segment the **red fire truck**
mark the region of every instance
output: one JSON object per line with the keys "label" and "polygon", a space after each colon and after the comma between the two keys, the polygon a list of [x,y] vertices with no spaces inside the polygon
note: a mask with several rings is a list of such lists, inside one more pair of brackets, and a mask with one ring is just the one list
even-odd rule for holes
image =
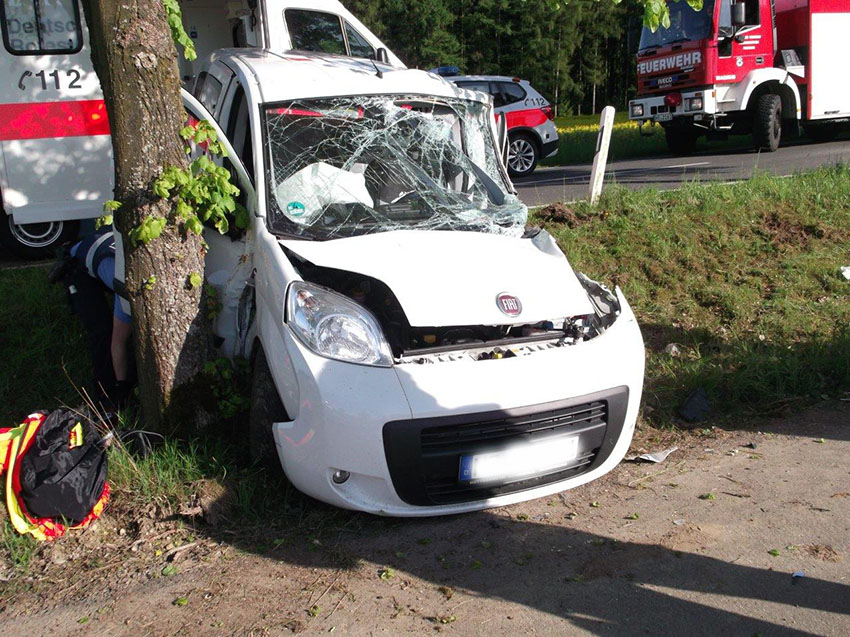
{"label": "red fire truck", "polygon": [[831,139],[850,119],[850,84],[847,63],[850,58],[850,0],[705,0],[702,9],[696,12],[684,1],[669,3],[671,26],[653,32],[644,27],[637,56],[638,97],[629,103],[630,118],[641,124],[658,123],[664,128],[668,147],[675,155],[691,153],[699,135],[722,138],[731,133],[751,133],[756,150],[776,151],[781,138],[798,134],[800,125],[815,140]]}

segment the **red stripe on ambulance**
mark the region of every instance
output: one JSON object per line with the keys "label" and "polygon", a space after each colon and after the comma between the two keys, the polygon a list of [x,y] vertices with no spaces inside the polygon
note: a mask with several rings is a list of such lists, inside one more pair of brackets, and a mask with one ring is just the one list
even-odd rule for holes
{"label": "red stripe on ambulance", "polygon": [[110,130],[107,114],[103,100],[85,100],[80,101],[45,102],[22,104],[0,104],[0,141],[108,135]]}

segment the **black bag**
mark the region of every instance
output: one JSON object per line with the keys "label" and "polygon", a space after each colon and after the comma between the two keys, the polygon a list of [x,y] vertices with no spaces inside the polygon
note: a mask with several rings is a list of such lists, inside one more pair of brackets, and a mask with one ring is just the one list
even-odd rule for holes
{"label": "black bag", "polygon": [[107,457],[101,436],[90,421],[68,410],[61,409],[49,413],[35,435],[32,444],[20,459],[20,497],[31,516],[42,518],[64,519],[72,526],[80,523],[91,513],[95,505],[104,493],[107,470]]}

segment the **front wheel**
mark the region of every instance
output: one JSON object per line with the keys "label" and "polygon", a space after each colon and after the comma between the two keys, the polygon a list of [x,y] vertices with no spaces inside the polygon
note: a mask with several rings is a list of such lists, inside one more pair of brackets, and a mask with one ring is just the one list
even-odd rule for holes
{"label": "front wheel", "polygon": [[755,149],[773,152],[778,149],[782,132],[782,109],[780,96],[766,93],[759,98],[756,108],[755,119],[753,123],[753,140]]}
{"label": "front wheel", "polygon": [[510,136],[509,141],[507,166],[509,173],[512,177],[522,177],[530,174],[534,171],[539,159],[539,153],[536,143],[528,134],[518,133]]}
{"label": "front wheel", "polygon": [[277,463],[278,457],[276,452],[272,429],[274,423],[288,420],[286,412],[276,388],[262,345],[259,346],[254,359],[252,383],[248,438],[248,450],[251,461],[267,468],[273,468]]}
{"label": "front wheel", "polygon": [[0,241],[11,253],[22,259],[37,259],[53,257],[57,247],[68,241],[72,241],[77,238],[79,227],[79,221],[59,221],[22,224],[15,224],[11,215],[5,215],[5,219],[0,220]]}

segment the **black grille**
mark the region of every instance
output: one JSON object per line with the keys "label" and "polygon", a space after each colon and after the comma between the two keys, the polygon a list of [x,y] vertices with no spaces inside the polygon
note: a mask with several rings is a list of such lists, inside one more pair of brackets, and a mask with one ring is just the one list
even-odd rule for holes
{"label": "black grille", "polygon": [[[628,398],[628,388],[621,387],[581,398],[520,409],[438,418],[391,422],[386,424],[383,431],[385,449],[394,487],[402,499],[413,505],[435,505],[471,501],[533,488],[578,475],[599,465],[608,457],[622,430]],[[459,481],[459,469],[461,456],[492,452],[521,442],[538,442],[564,436],[578,436],[578,456],[567,465],[533,476],[497,483],[473,483]]]}

